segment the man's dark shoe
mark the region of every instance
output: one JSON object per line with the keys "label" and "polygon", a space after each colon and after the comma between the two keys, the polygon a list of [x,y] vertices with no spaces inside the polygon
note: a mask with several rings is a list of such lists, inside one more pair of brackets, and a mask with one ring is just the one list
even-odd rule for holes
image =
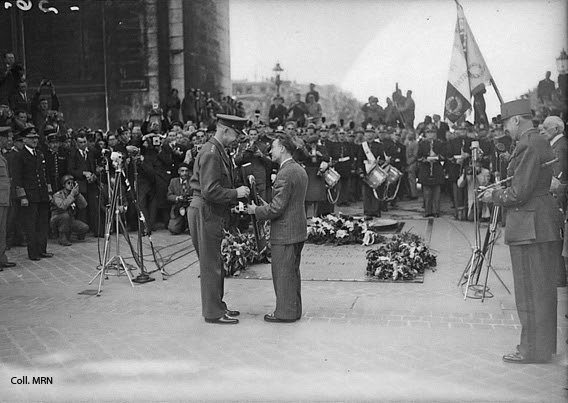
{"label": "man's dark shoe", "polygon": [[235,318],[230,317],[226,315],[223,315],[225,316],[215,319],[213,319],[205,318],[205,322],[209,323],[218,324],[238,324],[239,320]]}
{"label": "man's dark shoe", "polygon": [[35,261],[39,261],[40,259],[40,257],[36,256],[32,256],[34,257],[29,257],[30,260]]}
{"label": "man's dark shoe", "polygon": [[42,258],[50,258],[54,256],[53,253],[52,253],[44,252],[46,253],[41,253],[40,256]]}
{"label": "man's dark shoe", "polygon": [[274,314],[267,314],[264,316],[264,320],[267,322],[274,323],[291,323],[297,321],[297,319],[281,319],[274,316]]}
{"label": "man's dark shoe", "polygon": [[64,236],[60,237],[59,236],[59,241],[58,241],[60,245],[65,246],[70,246],[73,244]]}
{"label": "man's dark shoe", "polygon": [[228,316],[232,317],[236,317],[240,315],[240,312],[236,310],[232,310],[226,309],[225,311],[225,315]]}
{"label": "man's dark shoe", "polygon": [[507,363],[518,364],[527,364],[546,363],[550,361],[548,360],[540,360],[530,359],[524,356],[520,353],[518,352],[514,352],[516,353],[507,354],[503,356],[503,361]]}
{"label": "man's dark shoe", "polygon": [[15,267],[16,265],[16,263],[12,262],[7,262],[9,261],[2,263],[0,263],[0,268],[6,268]]}

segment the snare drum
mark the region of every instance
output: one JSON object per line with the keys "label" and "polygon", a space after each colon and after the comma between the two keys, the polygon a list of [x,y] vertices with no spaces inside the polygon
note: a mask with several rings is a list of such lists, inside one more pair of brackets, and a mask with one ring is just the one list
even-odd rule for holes
{"label": "snare drum", "polygon": [[370,188],[375,189],[384,183],[387,178],[387,172],[379,166],[377,164],[367,175],[363,180]]}
{"label": "snare drum", "polygon": [[388,167],[387,176],[387,183],[390,185],[395,184],[402,176],[402,174],[398,169],[391,165],[391,166]]}
{"label": "snare drum", "polygon": [[341,176],[340,175],[336,170],[331,167],[328,167],[322,174],[324,180],[328,188],[332,188],[336,186],[339,181]]}

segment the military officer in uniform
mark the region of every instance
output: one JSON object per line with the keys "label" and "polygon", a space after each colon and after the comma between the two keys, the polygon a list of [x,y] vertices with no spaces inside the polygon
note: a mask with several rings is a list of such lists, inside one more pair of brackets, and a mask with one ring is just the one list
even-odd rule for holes
{"label": "military officer in uniform", "polygon": [[46,160],[46,171],[50,182],[54,188],[54,193],[64,188],[63,187],[60,180],[65,173],[66,175],[67,165],[67,155],[60,147],[60,137],[54,129],[47,129],[44,133],[46,135],[46,139],[48,143],[48,149],[45,154]]}
{"label": "military officer in uniform", "polygon": [[38,147],[39,139],[36,129],[32,126],[23,130],[20,134],[24,139],[24,148],[15,155],[13,167],[13,178],[17,195],[21,205],[20,215],[27,241],[28,259],[35,261],[45,258],[51,258],[53,254],[47,252],[47,243],[49,224],[48,220],[51,194],[52,190],[46,174],[45,157]]}
{"label": "military officer in uniform", "polygon": [[[10,203],[10,194],[11,182],[9,169],[7,160],[0,151],[0,272],[6,267],[14,267],[15,263],[8,261],[5,254],[6,246],[6,241],[8,210]],[[7,148],[9,137],[11,133],[11,128],[7,126],[8,127],[0,127],[0,150]]]}
{"label": "military officer in uniform", "polygon": [[201,149],[194,164],[194,171],[190,181],[190,186],[193,190],[193,197],[189,210],[189,225],[193,244],[198,256],[200,264],[201,297],[202,301],[202,314],[207,323],[226,324],[235,324],[239,321],[233,316],[238,316],[240,312],[228,310],[223,300],[224,290],[224,274],[221,247],[224,225],[228,221],[230,210],[230,205],[239,199],[248,197],[250,191],[248,187],[244,186],[233,189],[233,167],[225,148],[235,141],[247,123],[247,119],[229,115],[217,114],[218,119],[216,133]]}
{"label": "military officer in uniform", "polygon": [[562,218],[556,203],[549,191],[553,173],[553,165],[548,163],[554,159],[554,153],[546,138],[533,127],[530,103],[528,99],[523,99],[501,104],[501,113],[504,127],[517,142],[508,167],[508,175],[513,177],[508,188],[487,190],[480,195],[480,200],[484,202],[492,202],[507,208],[507,216],[504,242],[509,244],[514,282],[516,306],[522,327],[520,343],[516,352],[502,356],[505,362],[519,364],[548,362],[556,352],[557,338],[557,303],[556,272],[562,247],[560,233]]}

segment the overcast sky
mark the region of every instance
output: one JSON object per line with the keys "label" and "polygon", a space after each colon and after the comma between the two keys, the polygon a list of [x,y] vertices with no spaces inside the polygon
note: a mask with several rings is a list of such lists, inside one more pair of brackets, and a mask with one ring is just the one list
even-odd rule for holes
{"label": "overcast sky", "polygon": [[[230,0],[231,14],[231,72],[233,80],[246,79],[253,81],[269,77],[277,60],[284,69],[283,78],[304,83],[335,84],[350,92],[361,101],[366,101],[369,95],[376,95],[384,107],[386,97],[391,95],[397,81],[403,92],[411,88],[416,104],[416,120],[422,120],[425,114],[442,113],[456,18],[456,6],[454,0],[318,0]],[[461,0],[466,17],[488,66],[505,101],[514,99],[536,85],[544,76],[545,71],[550,70],[555,81],[557,76],[556,59],[567,43],[567,0]],[[490,87],[486,96],[489,116],[495,116],[499,110],[499,101]]]}

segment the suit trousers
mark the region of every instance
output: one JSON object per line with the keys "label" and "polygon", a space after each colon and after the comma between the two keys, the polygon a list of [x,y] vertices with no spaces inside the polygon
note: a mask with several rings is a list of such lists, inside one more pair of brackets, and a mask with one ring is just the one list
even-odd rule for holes
{"label": "suit trousers", "polygon": [[431,215],[440,213],[440,201],[441,185],[423,185],[423,193],[425,208],[425,215]]}
{"label": "suit trousers", "polygon": [[546,361],[550,359],[552,354],[556,354],[557,334],[557,302],[556,273],[558,261],[557,257],[561,252],[561,241],[548,242],[522,245],[510,245],[510,252],[514,282],[515,296],[518,315],[522,327],[520,344],[518,348],[519,352],[531,360],[541,360]]}
{"label": "suit trousers", "polygon": [[210,208],[200,197],[197,201],[195,197],[191,205],[188,209],[189,219],[189,227],[193,244],[199,260],[200,268],[200,274],[202,309],[202,316],[207,319],[216,319],[222,317],[225,313],[226,305],[223,301],[224,289],[224,273],[222,256],[221,251],[221,245],[224,235],[223,231],[224,227],[224,222],[223,218],[212,213]]}
{"label": "suit trousers", "polygon": [[284,245],[276,244],[271,245],[273,283],[276,297],[276,308],[274,312],[275,317],[282,319],[300,319],[302,315],[301,282],[300,270],[301,252],[303,248],[304,242]]}
{"label": "suit trousers", "polygon": [[21,207],[21,219],[27,241],[28,258],[40,257],[40,255],[47,252],[47,242],[49,226],[49,202],[30,202],[27,207]]}
{"label": "suit trousers", "polygon": [[7,220],[8,216],[8,212],[9,206],[0,206],[0,263],[7,263],[7,258],[5,254],[6,248]]}
{"label": "suit trousers", "polygon": [[80,236],[84,236],[89,230],[89,226],[80,220],[78,220],[73,217],[68,213],[64,213],[62,214],[58,214],[51,217],[50,223],[52,230],[57,230],[60,236],[64,234],[68,236],[72,233],[76,234]]}
{"label": "suit trousers", "polygon": [[14,200],[12,205],[8,209],[7,228],[7,232],[6,236],[7,240],[7,245],[10,246],[19,245],[23,243],[24,239],[24,233],[22,227],[19,222],[20,213],[20,209],[21,209],[19,200]]}

